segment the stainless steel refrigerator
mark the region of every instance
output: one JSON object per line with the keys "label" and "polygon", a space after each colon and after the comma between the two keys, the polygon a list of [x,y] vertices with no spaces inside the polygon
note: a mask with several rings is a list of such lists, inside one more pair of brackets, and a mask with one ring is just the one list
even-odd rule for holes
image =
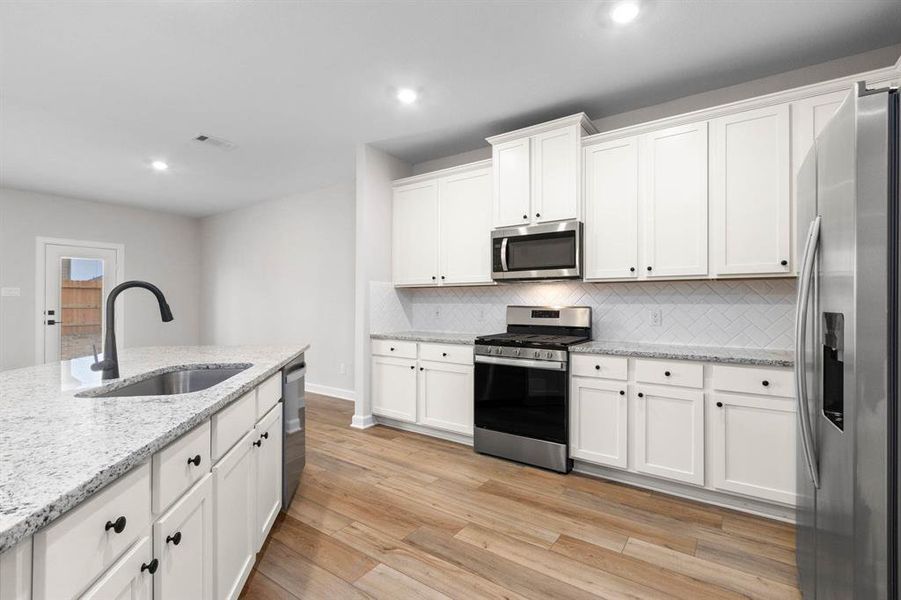
{"label": "stainless steel refrigerator", "polygon": [[897,90],[871,90],[858,83],[820,134],[800,169],[798,179],[798,218],[800,239],[805,240],[798,285],[798,312],[796,322],[796,381],[799,418],[797,560],[804,599],[898,599],[899,560],[898,433],[900,429],[898,405],[898,271],[899,103]]}

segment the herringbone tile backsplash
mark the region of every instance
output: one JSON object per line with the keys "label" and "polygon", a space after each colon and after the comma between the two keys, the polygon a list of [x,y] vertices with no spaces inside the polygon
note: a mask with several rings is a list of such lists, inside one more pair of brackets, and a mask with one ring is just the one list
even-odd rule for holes
{"label": "herringbone tile backsplash", "polygon": [[[605,340],[780,349],[788,349],[792,347],[795,292],[795,279],[760,279],[756,280],[690,281],[592,284],[580,282],[524,283],[479,287],[395,289],[390,283],[373,283],[370,290],[371,332],[385,332],[414,329],[419,330],[490,333],[504,331],[506,305],[586,305],[592,308],[593,339]],[[652,325],[650,315],[653,310],[661,311],[661,325]]]}

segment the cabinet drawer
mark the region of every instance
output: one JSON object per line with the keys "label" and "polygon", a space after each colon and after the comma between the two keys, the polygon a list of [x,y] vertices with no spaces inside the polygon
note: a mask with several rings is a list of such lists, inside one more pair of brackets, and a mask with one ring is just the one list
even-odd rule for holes
{"label": "cabinet drawer", "polygon": [[151,600],[153,585],[153,575],[147,570],[141,568],[151,563],[153,559],[152,544],[149,537],[142,537],[116,564],[109,568],[97,582],[81,596],[79,600],[107,600],[111,598],[131,600]]}
{"label": "cabinet drawer", "polygon": [[667,361],[640,359],[635,359],[635,378],[637,382],[697,388],[703,388],[703,365],[699,363],[676,361]]}
{"label": "cabinet drawer", "polygon": [[417,358],[417,346],[416,342],[401,341],[393,340],[372,340],[371,352],[373,355],[386,356],[415,359]]}
{"label": "cabinet drawer", "polygon": [[197,481],[210,471],[211,466],[210,453],[211,444],[210,421],[204,423],[155,454],[152,460],[153,479],[152,508],[155,515],[165,510]]}
{"label": "cabinet drawer", "polygon": [[713,387],[717,390],[747,393],[781,397],[794,397],[794,391],[793,370],[782,369],[739,367],[720,365],[713,365],[712,370]]}
{"label": "cabinet drawer", "polygon": [[627,380],[628,364],[628,359],[624,357],[616,357],[588,354],[570,354],[572,376],[587,377],[597,377],[610,379],[623,380]]}
{"label": "cabinet drawer", "polygon": [[92,497],[60,519],[34,535],[33,548],[33,600],[53,600],[77,596],[142,536],[146,535],[151,522],[151,468],[148,462],[138,467]]}
{"label": "cabinet drawer", "polygon": [[260,419],[267,414],[272,407],[282,398],[282,389],[281,370],[259,385],[256,391],[257,396],[256,413],[256,420]]}
{"label": "cabinet drawer", "polygon": [[473,364],[473,355],[474,351],[473,346],[466,345],[444,344],[425,344],[420,344],[420,358],[423,360],[464,364]]}
{"label": "cabinet drawer", "polygon": [[217,461],[239,440],[254,427],[256,412],[256,396],[255,391],[251,391],[211,417],[211,452],[213,461]]}

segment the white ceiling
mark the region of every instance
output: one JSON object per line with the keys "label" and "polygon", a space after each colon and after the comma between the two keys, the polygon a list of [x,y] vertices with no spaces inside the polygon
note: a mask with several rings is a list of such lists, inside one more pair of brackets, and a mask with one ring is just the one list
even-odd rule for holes
{"label": "white ceiling", "polygon": [[[482,146],[485,136],[583,109],[594,118],[901,42],[901,1],[690,1],[646,0],[638,22],[615,28],[607,17],[610,1],[391,2],[127,1],[114,2],[3,2],[0,10],[0,184],[202,216],[352,178],[355,143],[372,142],[410,162],[418,162]],[[239,147],[227,153],[191,141],[199,133],[227,138]],[[413,107],[399,106],[392,94],[399,85],[419,88],[422,101]],[[158,174],[147,167],[153,158],[169,161],[171,170]]]}

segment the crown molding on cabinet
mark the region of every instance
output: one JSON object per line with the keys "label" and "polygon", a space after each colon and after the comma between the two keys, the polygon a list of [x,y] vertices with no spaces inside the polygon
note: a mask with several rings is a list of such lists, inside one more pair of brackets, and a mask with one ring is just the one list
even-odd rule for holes
{"label": "crown molding on cabinet", "polygon": [[494,145],[517,139],[523,138],[568,126],[575,125],[580,125],[583,131],[589,135],[596,134],[597,130],[594,124],[584,112],[581,112],[576,114],[509,132],[485,138],[492,145]]}
{"label": "crown molding on cabinet", "polygon": [[391,183],[395,187],[420,183],[438,178],[456,175],[485,168],[491,168],[492,164],[492,159],[485,159],[483,160],[430,172],[395,180]]}
{"label": "crown molding on cabinet", "polygon": [[863,80],[871,84],[876,84],[897,81],[901,76],[901,56],[894,66],[866,72],[750,98],[628,126],[583,137],[582,142],[583,147],[624,137],[638,135],[663,128],[687,124],[702,120],[708,120],[744,111],[797,101],[837,91],[848,90],[857,82]]}

